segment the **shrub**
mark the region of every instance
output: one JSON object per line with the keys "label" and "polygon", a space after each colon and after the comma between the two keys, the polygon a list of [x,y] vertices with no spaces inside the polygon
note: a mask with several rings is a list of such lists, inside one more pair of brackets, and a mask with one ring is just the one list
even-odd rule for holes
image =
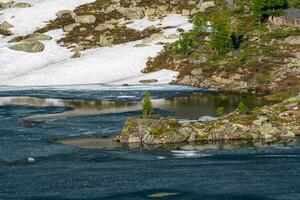
{"label": "shrub", "polygon": [[134,127],[138,125],[136,121],[132,119],[128,119],[126,122],[126,126],[130,128]]}
{"label": "shrub", "polygon": [[236,10],[235,11],[242,13],[245,11],[245,7],[249,2],[249,0],[236,0]]}
{"label": "shrub", "polygon": [[191,53],[192,51],[193,45],[194,47],[194,42],[192,37],[188,34],[184,34],[175,44],[174,48],[174,52],[177,54],[183,55],[187,55]]}
{"label": "shrub", "polygon": [[147,117],[153,114],[153,107],[151,101],[151,96],[150,91],[147,91],[143,101],[143,107],[142,109],[143,117]]}
{"label": "shrub", "polygon": [[159,137],[169,135],[175,133],[181,126],[181,124],[175,119],[171,116],[167,117],[166,121],[158,125],[151,127],[150,132],[150,134],[154,136],[155,137]]}
{"label": "shrub", "polygon": [[171,116],[168,116],[166,120],[166,122],[170,127],[171,128],[175,128],[176,129],[180,127],[181,126],[179,122]]}
{"label": "shrub", "polygon": [[268,77],[264,74],[259,74],[255,76],[255,81],[259,84],[264,84],[268,83]]}
{"label": "shrub", "polygon": [[287,5],[287,0],[252,0],[252,5],[251,9],[253,14],[259,21],[260,22],[270,16],[279,16],[285,13],[283,10]]}
{"label": "shrub", "polygon": [[298,0],[288,0],[288,6],[291,7],[299,8],[300,10],[300,1]]}

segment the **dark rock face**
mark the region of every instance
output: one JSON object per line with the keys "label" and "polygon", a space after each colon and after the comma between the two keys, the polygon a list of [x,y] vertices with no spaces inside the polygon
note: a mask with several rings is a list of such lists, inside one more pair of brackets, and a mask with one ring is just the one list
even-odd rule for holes
{"label": "dark rock face", "polygon": [[215,121],[190,123],[179,124],[175,119],[168,118],[154,119],[128,119],[121,135],[117,137],[117,140],[122,143],[136,143],[148,145],[153,144],[161,144],[186,142],[207,141],[232,140],[278,139],[294,137],[300,134],[300,93],[299,95],[277,104],[270,106],[265,106],[247,114],[239,113],[236,111]]}
{"label": "dark rock face", "polygon": [[284,16],[284,20],[285,18],[286,24],[288,24],[294,26],[300,27],[300,9],[292,8],[290,8],[286,10],[286,14]]}

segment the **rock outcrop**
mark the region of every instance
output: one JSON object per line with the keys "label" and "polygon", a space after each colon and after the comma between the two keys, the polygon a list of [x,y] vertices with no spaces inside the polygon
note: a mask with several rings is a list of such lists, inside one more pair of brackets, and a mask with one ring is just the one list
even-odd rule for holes
{"label": "rock outcrop", "polygon": [[90,24],[94,24],[96,20],[96,17],[93,15],[83,15],[79,16],[75,16],[75,23]]}
{"label": "rock outcrop", "polygon": [[209,1],[205,2],[200,2],[197,6],[199,9],[199,11],[203,11],[202,12],[209,8],[211,8],[215,6],[215,5],[214,1]]}
{"label": "rock outcrop", "polygon": [[1,24],[0,23],[0,28],[5,29],[9,29],[14,27],[14,26],[6,21],[4,22]]}
{"label": "rock outcrop", "polygon": [[283,41],[287,44],[292,45],[300,45],[300,36],[290,36],[288,37]]}
{"label": "rock outcrop", "polygon": [[13,25],[5,21],[5,23],[4,21],[1,25],[0,23],[0,35],[8,36],[13,35],[12,31],[8,30],[13,27],[14,27]]}
{"label": "rock outcrop", "polygon": [[7,3],[1,2],[0,3],[0,10],[1,10],[9,8],[26,8],[31,7],[31,4],[30,4],[26,2],[22,2],[8,1]]}
{"label": "rock outcrop", "polygon": [[63,30],[66,32],[70,32],[75,28],[81,25],[80,23],[74,23],[70,24],[66,26],[63,27]]}
{"label": "rock outcrop", "polygon": [[44,50],[44,44],[40,42],[21,42],[23,43],[19,43],[9,47],[12,50],[21,51],[29,53],[35,53],[40,52]]}
{"label": "rock outcrop", "polygon": [[3,28],[0,27],[0,35],[9,36],[14,34],[9,30],[4,28]]}
{"label": "rock outcrop", "polygon": [[27,36],[22,40],[20,41],[25,42],[25,41],[28,42],[32,42],[43,41],[50,40],[53,38],[45,34],[39,33],[32,33],[34,34],[30,34]]}
{"label": "rock outcrop", "polygon": [[59,18],[65,18],[72,17],[70,18],[74,19],[76,15],[73,11],[69,10],[62,10],[58,12],[57,11],[56,16]]}
{"label": "rock outcrop", "polygon": [[280,26],[283,25],[289,26],[300,27],[300,9],[292,8],[288,8],[290,9],[285,10],[285,15],[278,17],[271,16],[268,20],[269,24],[280,25]]}
{"label": "rock outcrop", "polygon": [[26,8],[31,7],[31,4],[30,4],[26,2],[17,2],[16,5],[15,3],[13,7],[18,8]]}
{"label": "rock outcrop", "polygon": [[183,125],[179,124],[176,120],[172,119],[132,119],[127,121],[125,127],[123,131],[118,140],[123,143],[130,143],[153,144],[158,144],[177,143],[184,142],[188,140],[192,132],[192,128],[190,124],[188,125]]}
{"label": "rock outcrop", "polygon": [[121,10],[120,12],[127,18],[131,20],[134,20],[143,18],[145,15],[143,9],[141,8],[135,7],[137,8],[126,8]]}

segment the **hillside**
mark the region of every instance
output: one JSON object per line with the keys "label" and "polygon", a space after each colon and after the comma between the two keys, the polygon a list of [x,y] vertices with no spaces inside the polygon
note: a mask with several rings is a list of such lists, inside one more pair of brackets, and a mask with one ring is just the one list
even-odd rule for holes
{"label": "hillside", "polygon": [[[291,90],[296,92],[300,90],[300,45],[299,12],[297,3],[290,1],[284,5],[275,6],[276,13],[268,13],[268,8],[253,8],[254,0],[226,1],[214,1],[192,0],[188,1],[172,0],[154,1],[142,0],[130,2],[123,0],[79,0],[67,2],[60,0],[51,1],[47,0],[40,1],[29,0],[1,3],[0,28],[0,51],[1,55],[0,80],[1,85],[35,86],[42,85],[110,84],[119,85],[153,83],[151,84],[170,83],[233,91],[251,91],[263,93]],[[218,27],[213,27],[219,23],[224,33],[214,38],[214,34],[218,34]]]}

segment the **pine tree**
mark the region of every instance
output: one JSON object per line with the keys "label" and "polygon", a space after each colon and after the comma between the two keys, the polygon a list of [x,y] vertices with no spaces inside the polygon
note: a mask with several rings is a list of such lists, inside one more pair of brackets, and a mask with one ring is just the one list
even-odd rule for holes
{"label": "pine tree", "polygon": [[259,21],[260,22],[270,16],[279,16],[283,14],[284,12],[283,10],[286,6],[287,8],[287,0],[252,0],[252,12],[253,14]]}
{"label": "pine tree", "polygon": [[151,115],[152,113],[153,115],[153,107],[151,101],[151,96],[150,91],[147,91],[143,101],[143,107],[142,109],[143,117],[147,117]]}
{"label": "pine tree", "polygon": [[253,15],[259,20],[259,22],[266,17],[265,14],[265,12],[266,0],[253,0],[252,3],[252,9],[251,7]]}
{"label": "pine tree", "polygon": [[230,23],[230,16],[224,11],[218,11],[214,13],[214,14],[211,21],[211,27],[212,29],[210,43],[211,48],[215,49],[218,53],[226,53],[232,49],[233,47],[233,43],[231,38]]}

